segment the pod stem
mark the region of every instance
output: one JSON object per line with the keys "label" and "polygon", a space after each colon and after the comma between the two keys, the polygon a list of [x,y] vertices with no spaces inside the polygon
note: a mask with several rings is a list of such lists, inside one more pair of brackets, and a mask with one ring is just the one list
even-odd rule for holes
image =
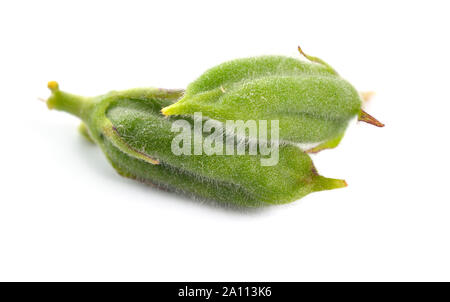
{"label": "pod stem", "polygon": [[365,122],[378,127],[384,127],[385,125],[373,117],[363,110],[361,108],[361,110],[358,117],[358,121],[360,121]]}
{"label": "pod stem", "polygon": [[90,106],[92,103],[90,99],[85,97],[67,93],[59,90],[59,86],[57,82],[53,81],[48,83],[48,88],[51,90],[52,94],[46,101],[46,103],[49,109],[55,109],[67,112],[80,118],[80,119],[84,119]]}

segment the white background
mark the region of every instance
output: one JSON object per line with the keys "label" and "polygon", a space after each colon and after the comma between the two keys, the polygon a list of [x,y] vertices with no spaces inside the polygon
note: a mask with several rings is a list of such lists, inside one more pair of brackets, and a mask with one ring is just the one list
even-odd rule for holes
{"label": "white background", "polygon": [[[450,217],[448,139],[450,103],[449,76],[449,1],[188,1],[128,1],[3,1],[0,5],[1,188],[0,207],[0,281],[57,281],[450,281]],[[387,125],[381,129],[353,121],[340,147],[317,155],[313,158],[321,175],[346,179],[349,185],[346,189],[315,193],[288,205],[245,211],[201,203],[161,191],[121,177],[110,167],[98,148],[84,141],[77,132],[78,119],[61,112],[50,111],[36,98],[48,96],[47,81],[57,80],[63,90],[84,95],[102,94],[110,90],[145,86],[183,88],[206,69],[229,59],[266,54],[278,54],[299,57],[295,49],[299,43],[307,53],[323,58],[360,90],[375,90],[377,94],[366,110]]]}

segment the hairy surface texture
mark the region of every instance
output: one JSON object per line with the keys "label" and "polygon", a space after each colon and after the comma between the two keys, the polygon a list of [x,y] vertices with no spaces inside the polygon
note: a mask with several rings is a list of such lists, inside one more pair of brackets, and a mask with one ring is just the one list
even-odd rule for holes
{"label": "hairy surface texture", "polygon": [[224,63],[210,69],[189,85],[184,96],[176,103],[162,109],[164,115],[190,115],[196,112],[201,112],[206,117],[223,122],[227,120],[279,120],[280,131],[279,136],[280,140],[295,143],[312,143],[328,141],[341,136],[347,127],[349,120],[355,117],[360,113],[362,101],[359,94],[353,86],[341,77],[325,63],[321,64],[307,62],[288,57],[278,56],[264,56],[234,60]]}
{"label": "hairy surface texture", "polygon": [[110,93],[94,98],[84,98],[60,91],[57,84],[48,84],[53,92],[47,103],[49,107],[69,112],[81,118],[85,125],[80,128],[81,132],[100,146],[113,166],[121,175],[132,178],[189,196],[232,203],[244,206],[256,206],[291,202],[312,192],[337,188],[345,186],[345,181],[326,178],[318,175],[309,156],[296,147],[290,145],[280,146],[278,164],[273,166],[260,166],[261,155],[175,155],[171,149],[172,139],[178,134],[171,131],[172,123],[181,117],[164,117],[160,112],[161,108],[169,105],[182,95],[182,91],[155,89],[135,89]]}

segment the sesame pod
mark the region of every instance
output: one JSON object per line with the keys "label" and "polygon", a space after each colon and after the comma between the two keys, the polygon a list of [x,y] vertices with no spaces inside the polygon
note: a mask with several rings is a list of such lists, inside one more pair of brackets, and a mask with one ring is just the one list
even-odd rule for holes
{"label": "sesame pod", "polygon": [[279,137],[282,141],[292,143],[315,143],[320,144],[316,151],[322,148],[331,148],[337,146],[345,131],[350,120],[356,116],[361,120],[379,126],[383,125],[361,109],[362,101],[361,96],[352,85],[337,74],[335,70],[321,59],[304,54],[299,47],[300,52],[311,62],[300,61],[294,58],[279,56],[265,56],[233,60],[214,67],[206,72],[188,86],[184,96],[176,103],[162,109],[162,113],[166,115],[188,115],[198,112],[209,118],[223,122],[227,120],[279,120]]}
{"label": "sesame pod", "polygon": [[[183,155],[177,155],[172,152],[172,144],[177,134],[172,131],[173,122],[180,121],[179,117],[164,117],[160,112],[161,108],[174,102],[183,91],[156,89],[134,89],[123,91],[114,91],[98,97],[88,98],[77,96],[60,91],[56,82],[50,82],[48,87],[53,91],[47,102],[48,107],[68,112],[81,118],[83,122],[81,132],[100,146],[112,165],[120,175],[153,184],[158,187],[195,197],[232,203],[244,206],[254,206],[285,203],[298,199],[312,192],[337,188],[346,186],[346,181],[328,178],[318,175],[309,156],[294,146],[279,146],[279,163],[270,167],[261,165],[262,155]],[[186,119],[186,123],[192,124],[193,120]]]}

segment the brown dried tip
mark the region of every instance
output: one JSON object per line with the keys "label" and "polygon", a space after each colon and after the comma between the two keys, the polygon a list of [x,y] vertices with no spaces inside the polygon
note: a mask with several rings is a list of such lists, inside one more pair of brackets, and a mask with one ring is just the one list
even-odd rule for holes
{"label": "brown dried tip", "polygon": [[299,53],[306,57],[307,57],[307,56],[303,51],[299,45],[298,48]]}
{"label": "brown dried tip", "polygon": [[384,127],[385,125],[364,111],[362,109],[358,117],[358,121],[366,122],[366,123],[379,127]]}

